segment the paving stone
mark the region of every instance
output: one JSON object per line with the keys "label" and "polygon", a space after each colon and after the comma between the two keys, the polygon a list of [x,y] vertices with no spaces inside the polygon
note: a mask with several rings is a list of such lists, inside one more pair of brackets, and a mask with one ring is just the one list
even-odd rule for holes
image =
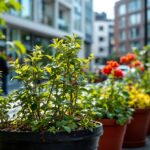
{"label": "paving stone", "polygon": [[124,148],[121,150],[150,150],[150,136],[147,137],[146,145],[144,147],[134,148]]}

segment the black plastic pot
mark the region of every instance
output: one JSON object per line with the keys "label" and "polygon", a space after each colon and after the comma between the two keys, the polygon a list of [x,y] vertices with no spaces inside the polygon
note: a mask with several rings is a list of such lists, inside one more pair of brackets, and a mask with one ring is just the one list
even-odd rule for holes
{"label": "black plastic pot", "polygon": [[102,136],[103,130],[102,125],[100,125],[100,127],[94,129],[93,132],[91,132],[87,130],[75,131],[70,133],[70,134],[63,132],[55,134],[47,133],[42,134],[38,133],[30,132],[10,132],[0,131],[0,150],[97,150],[98,146],[99,138],[101,134]]}

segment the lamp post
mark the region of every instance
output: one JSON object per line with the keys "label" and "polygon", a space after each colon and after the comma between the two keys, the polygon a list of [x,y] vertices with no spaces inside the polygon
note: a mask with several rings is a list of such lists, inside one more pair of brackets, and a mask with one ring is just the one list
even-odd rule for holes
{"label": "lamp post", "polygon": [[[147,6],[147,0],[144,0],[144,46],[148,45],[148,19]],[[147,64],[148,62],[148,49],[145,53],[144,59],[146,60],[144,60],[145,70],[149,69],[148,68]]]}
{"label": "lamp post", "polygon": [[147,10],[147,0],[144,0],[144,46],[147,45],[148,45],[148,23]]}

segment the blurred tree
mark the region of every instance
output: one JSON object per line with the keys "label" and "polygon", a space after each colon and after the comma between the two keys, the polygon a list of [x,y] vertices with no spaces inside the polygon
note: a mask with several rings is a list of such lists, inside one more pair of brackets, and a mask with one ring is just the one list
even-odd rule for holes
{"label": "blurred tree", "polygon": [[[21,5],[15,0],[0,0],[0,26],[5,26],[6,24],[4,19],[3,18],[3,14],[10,11],[10,10],[14,10],[17,11],[21,9]],[[26,50],[24,45],[19,41],[12,41],[14,42],[9,42],[9,44],[12,48],[12,50],[16,50],[15,51],[18,55],[26,53]],[[3,33],[1,27],[0,29],[0,39],[5,39],[5,35]]]}

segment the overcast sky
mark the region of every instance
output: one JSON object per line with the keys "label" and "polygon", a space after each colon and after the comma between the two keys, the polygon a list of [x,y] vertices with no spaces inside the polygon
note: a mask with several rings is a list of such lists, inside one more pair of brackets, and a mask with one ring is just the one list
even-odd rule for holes
{"label": "overcast sky", "polygon": [[113,19],[114,17],[114,5],[116,1],[119,1],[117,0],[93,0],[94,4],[93,3],[94,9],[94,11],[99,12],[106,12],[108,14],[108,18]]}

